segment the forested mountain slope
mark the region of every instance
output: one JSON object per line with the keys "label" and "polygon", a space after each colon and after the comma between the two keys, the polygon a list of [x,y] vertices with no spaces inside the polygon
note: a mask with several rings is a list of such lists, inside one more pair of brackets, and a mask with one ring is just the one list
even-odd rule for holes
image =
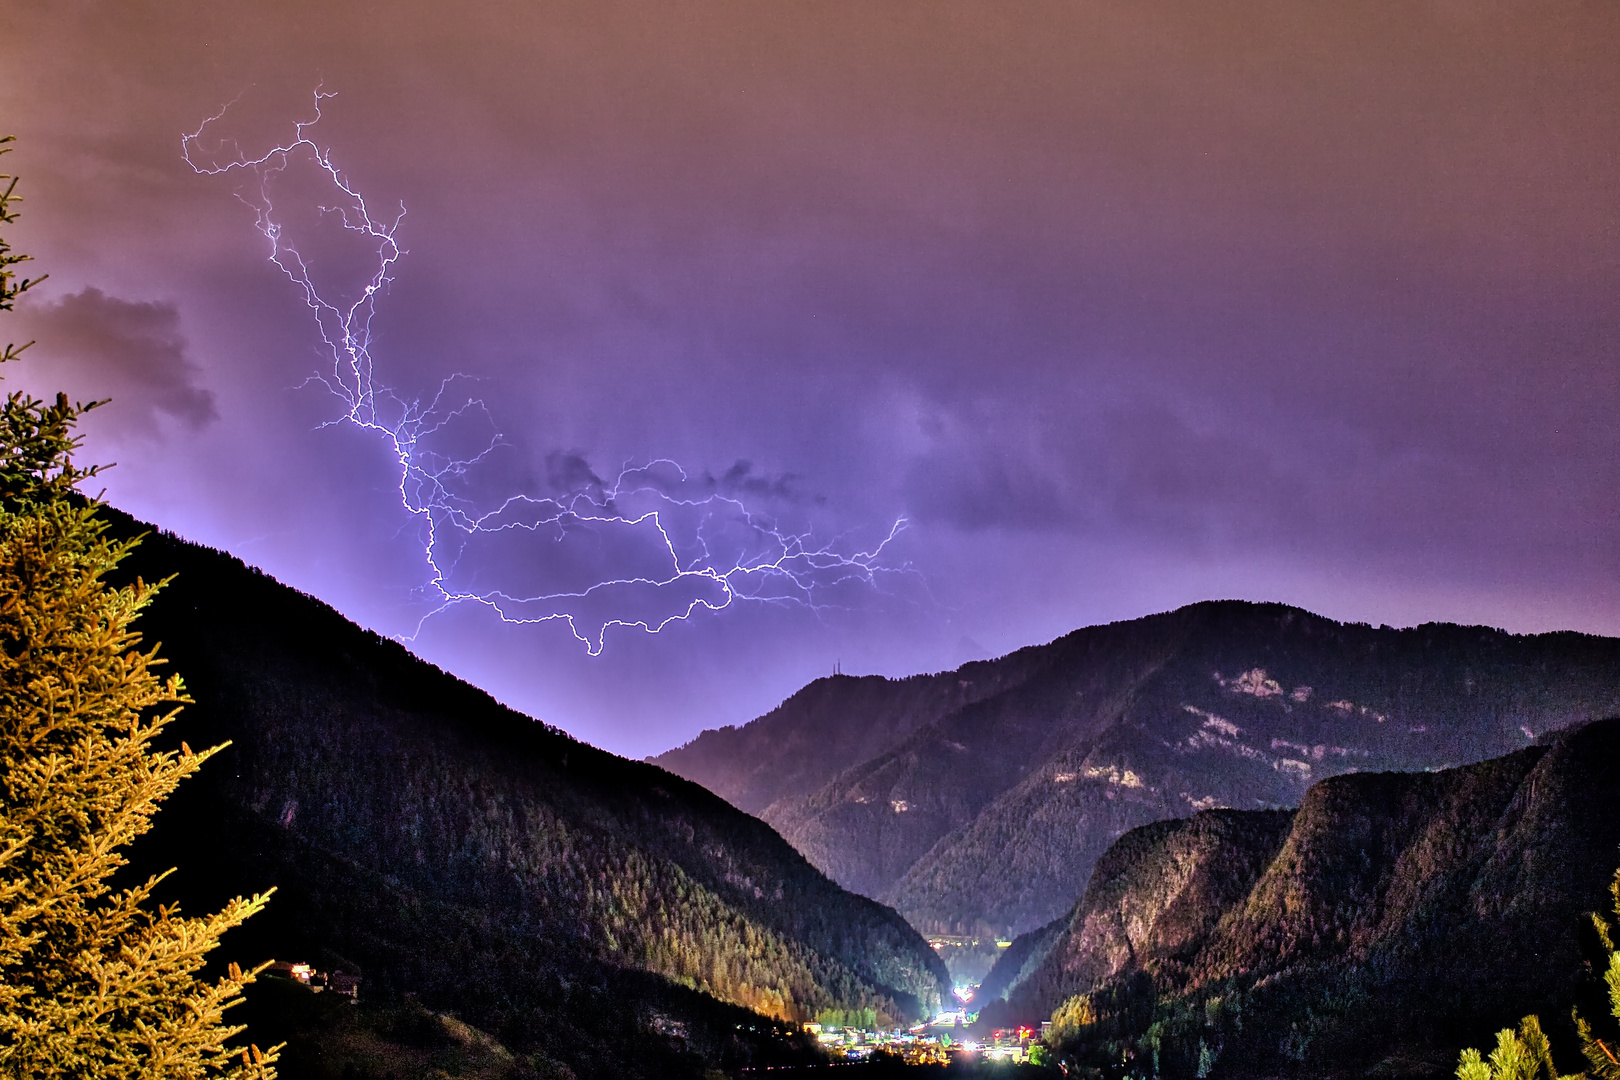
{"label": "forested mountain slope", "polygon": [[[137,625],[185,679],[195,700],[171,731],[194,745],[233,742],[170,800],[136,850],[138,868],[180,866],[170,888],[192,910],[214,909],[224,895],[278,888],[268,912],[228,938],[228,953],[245,961],[271,956],[361,969],[365,995],[413,994],[433,1009],[453,1011],[513,1047],[565,1064],[578,1075],[673,1076],[702,1071],[717,1046],[746,1060],[771,1048],[750,1047],[730,1002],[776,1017],[811,1018],[822,1008],[863,1009],[897,1020],[935,1009],[948,986],[942,963],[916,932],[888,908],[839,889],[765,825],[702,788],[654,766],[615,757],[517,713],[316,602],[216,551],[153,534],[124,566],[128,576],[177,577]],[[141,526],[111,513],[123,533]]]}
{"label": "forested mountain slope", "polygon": [[1441,772],[1339,776],[1312,786],[1297,813],[1221,811],[1135,829],[1110,848],[1065,925],[1002,1003],[985,1007],[989,1021],[1057,1015],[1073,1045],[1117,1060],[1124,1051],[1158,1055],[1160,1073],[1189,1076],[1223,1058],[1237,1074],[1314,1075],[1403,1060],[1411,1070],[1450,1074],[1460,1045],[1489,1045],[1493,1032],[1534,1011],[1556,1032],[1568,1027],[1569,1008],[1596,985],[1582,955],[1583,913],[1605,908],[1606,888],[1620,860],[1620,721],[1606,719],[1501,758]]}
{"label": "forested mountain slope", "polygon": [[[1435,768],[1475,761],[1523,747],[1549,729],[1620,712],[1620,640],[1570,633],[1522,636],[1485,628],[1432,624],[1404,630],[1341,623],[1286,606],[1232,601],[1195,604],[1166,614],[1092,628],[944,675],[902,680],[821,679],[765,718],[731,731],[711,732],[656,760],[751,807],[767,800],[770,782],[783,785],[761,814],[814,863],[847,887],[892,904],[921,929],[1020,931],[1044,924],[1069,908],[1107,845],[1133,827],[1214,807],[1292,807],[1314,781],[1344,772]],[[796,747],[821,742],[832,747],[798,762]],[[891,745],[845,767],[842,762],[884,740]],[[842,766],[820,788],[804,791],[812,779]]]}
{"label": "forested mountain slope", "polygon": [[904,680],[836,675],[810,683],[769,713],[740,728],[731,726],[704,731],[692,742],[650,760],[712,790],[745,811],[758,815],[773,802],[814,792],[845,769],[884,752],[913,731],[995,691],[995,681],[972,679],[977,669],[989,665],[972,664],[958,672],[918,676]]}
{"label": "forested mountain slope", "polygon": [[1289,811],[1210,810],[1184,819],[1157,822],[1126,832],[1098,860],[1084,895],[1064,918],[1017,938],[981,987],[980,1001],[995,1015],[1002,1011],[989,1004],[997,997],[1011,1001],[1011,1015],[1047,1018],[1068,997],[1096,989],[1110,980],[1143,969],[1177,985],[1185,981],[1187,965],[1207,943],[1224,914],[1243,903],[1288,838],[1296,814]]}

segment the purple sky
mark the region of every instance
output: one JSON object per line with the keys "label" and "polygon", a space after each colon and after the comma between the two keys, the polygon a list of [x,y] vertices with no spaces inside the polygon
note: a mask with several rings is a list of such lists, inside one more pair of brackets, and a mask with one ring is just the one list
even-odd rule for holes
{"label": "purple sky", "polygon": [[[402,508],[386,440],[340,423],[342,403],[304,380],[324,364],[315,319],[276,267],[233,178],[194,175],[179,138],[235,98],[228,122],[245,147],[285,138],[318,84],[336,93],[313,136],[377,210],[405,206],[400,261],[376,308],[376,379],[418,396],[455,371],[470,376],[504,442],[456,491],[482,510],[513,493],[551,499],[629,463],[671,457],[761,514],[856,552],[908,519],[885,564],[915,571],[822,594],[836,610],[739,602],[651,635],[612,628],[595,658],[557,622],[516,628],[466,604],[428,620],[412,648],[524,710],[624,754],[656,753],[710,726],[747,721],[840,660],[847,673],[932,671],[1102,622],[1215,596],[1283,600],[1342,618],[1404,624],[1436,619],[1620,634],[1620,63],[1620,8],[1611,3],[1466,2],[672,3],[65,3],[12,5],[0,43],[0,128],[18,135],[25,215],[10,235],[52,279],[0,326],[0,337],[41,341],[11,385],[115,398],[85,426],[114,503],[189,537],[227,549],[384,633],[409,634],[427,609],[420,523]],[[455,566],[456,587],[536,591],[646,567],[646,538],[593,530],[557,541],[509,534],[477,538]],[[318,185],[289,178],[276,203],[337,291],[365,280],[365,252],[335,244]],[[674,602],[662,595],[601,598],[642,616]],[[439,436],[471,447],[489,434],[472,423]]]}

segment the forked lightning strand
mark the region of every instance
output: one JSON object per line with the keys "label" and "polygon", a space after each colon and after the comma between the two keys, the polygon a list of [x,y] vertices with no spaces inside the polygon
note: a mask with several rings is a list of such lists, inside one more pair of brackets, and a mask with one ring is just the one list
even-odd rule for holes
{"label": "forked lightning strand", "polygon": [[[255,226],[269,243],[269,259],[300,289],[331,355],[331,369],[312,376],[338,398],[345,411],[328,423],[349,424],[383,438],[397,465],[399,503],[421,523],[431,609],[417,623],[416,633],[431,617],[459,603],[480,603],[511,624],[562,621],[593,657],[602,651],[609,628],[636,627],[653,634],[702,610],[718,611],[745,600],[823,608],[834,590],[877,586],[880,575],[912,572],[883,562],[884,551],[907,524],[902,517],[871,550],[838,551],[838,541],[816,544],[809,533],[785,530],[707,477],[697,481],[667,458],[621,470],[610,483],[592,477],[553,497],[511,496],[492,509],[480,509],[454,487],[502,443],[490,411],[481,399],[460,395],[465,376],[452,374],[428,399],[408,399],[377,383],[371,348],[377,301],[403,252],[396,235],[406,212],[402,204],[393,215],[378,215],[310,135],[332,93],[316,89],[311,118],[295,123],[291,140],[249,157],[233,139],[205,149],[204,134],[227,114],[229,104],[181,139],[184,159],[199,175],[243,175],[237,197],[255,212]],[[562,545],[587,533],[597,548],[608,531],[634,547],[631,573],[571,582],[573,587],[527,594],[499,588],[477,590],[453,583],[454,572],[475,541],[523,531]],[[346,297],[328,285],[318,287],[311,266],[277,214],[271,190],[290,169],[312,167],[333,201],[318,210],[375,255],[374,269],[362,288]],[[472,418],[487,426],[488,436],[475,451],[447,451],[430,445],[434,438]]]}

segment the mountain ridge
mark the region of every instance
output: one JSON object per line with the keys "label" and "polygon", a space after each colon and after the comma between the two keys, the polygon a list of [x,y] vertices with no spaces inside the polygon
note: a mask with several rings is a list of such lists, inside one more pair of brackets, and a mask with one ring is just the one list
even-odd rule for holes
{"label": "mountain ridge", "polygon": [[179,865],[162,894],[192,910],[214,909],[227,896],[277,887],[270,909],[227,939],[225,952],[245,958],[290,955],[362,972],[367,995],[416,994],[425,1005],[455,1013],[511,1046],[580,1075],[700,1076],[722,1046],[733,1064],[772,1060],[770,1037],[747,1035],[734,1006],[788,1019],[811,1019],[819,1009],[867,1010],[892,1022],[933,1011],[950,984],[935,952],[891,910],[839,889],[768,827],[703,788],[653,765],[619,758],[521,714],[230,556],[162,534],[107,509],[115,534],[147,536],[119,570],[119,580],[173,578],[137,624],[195,697],[170,730],[195,745],[232,743],[167,801],[152,831],[134,846],[132,874]]}
{"label": "mountain ridge", "polygon": [[[764,802],[774,781],[785,791],[757,811],[818,866],[852,890],[883,900],[927,932],[1019,932],[1045,923],[1066,911],[1107,844],[1133,826],[1213,807],[1294,806],[1317,778],[1352,771],[1437,768],[1488,758],[1526,745],[1548,730],[1620,711],[1620,640],[1565,631],[1530,636],[1433,622],[1404,630],[1339,622],[1284,605],[1210,600],[1156,615],[1077,630],[1053,641],[949,672],[898,680],[819,679],[749,726],[705,734],[654,760],[752,808]],[[863,742],[841,744],[837,731],[864,731]],[[886,749],[849,763],[883,741]]]}

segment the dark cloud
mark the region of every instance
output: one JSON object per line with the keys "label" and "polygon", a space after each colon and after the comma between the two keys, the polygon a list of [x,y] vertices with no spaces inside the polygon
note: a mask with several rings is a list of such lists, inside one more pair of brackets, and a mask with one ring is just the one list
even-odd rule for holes
{"label": "dark cloud", "polygon": [[188,355],[178,307],[174,303],[128,301],[89,286],[78,292],[18,309],[16,326],[36,342],[17,371],[5,373],[37,394],[61,391],[81,401],[111,399],[85,420],[88,427],[99,436],[160,438],[167,420],[194,431],[219,418],[213,393],[200,383],[201,372]]}
{"label": "dark cloud", "polygon": [[[772,474],[757,471],[753,462],[744,459],[737,461],[714,481],[716,489],[723,494],[770,500],[774,503],[803,501],[804,496],[797,490],[798,477],[790,473]],[[818,502],[825,502],[824,498],[818,498]]]}
{"label": "dark cloud", "polygon": [[564,451],[552,451],[545,456],[545,467],[547,482],[551,491],[560,496],[584,493],[595,495],[600,493],[604,485],[602,480],[591,468],[583,452],[576,450]]}
{"label": "dark cloud", "polygon": [[968,531],[990,528],[1058,528],[1072,519],[1073,510],[1057,480],[1042,463],[1024,460],[1015,449],[995,446],[990,438],[974,446],[951,446],[922,457],[912,464],[903,479],[907,510],[921,524],[945,526]]}
{"label": "dark cloud", "polygon": [[969,531],[992,528],[1052,532],[1081,530],[1093,536],[1147,536],[1201,549],[1213,542],[1289,535],[1314,514],[1301,479],[1265,440],[1239,430],[1230,417],[1199,426],[1167,404],[1151,398],[1106,402],[1002,400],[993,404],[982,397],[963,407],[936,406],[919,424],[931,445],[908,468],[904,482],[908,509],[921,521]]}

